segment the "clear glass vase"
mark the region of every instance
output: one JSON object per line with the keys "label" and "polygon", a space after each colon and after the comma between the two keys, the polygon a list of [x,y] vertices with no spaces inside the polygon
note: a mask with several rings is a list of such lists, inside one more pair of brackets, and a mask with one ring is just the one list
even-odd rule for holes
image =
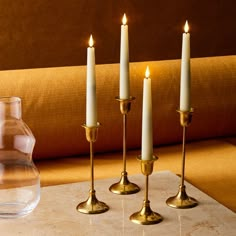
{"label": "clear glass vase", "polygon": [[38,171],[32,160],[32,154],[35,143],[35,139],[31,131],[21,118],[21,99],[17,97],[0,97],[0,218],[13,218],[29,214],[38,204],[40,199],[40,180]]}

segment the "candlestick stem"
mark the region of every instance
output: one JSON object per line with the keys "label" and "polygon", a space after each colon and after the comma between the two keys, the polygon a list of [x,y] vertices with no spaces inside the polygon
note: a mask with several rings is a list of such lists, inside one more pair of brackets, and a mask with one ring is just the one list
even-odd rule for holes
{"label": "candlestick stem", "polygon": [[96,197],[96,192],[94,188],[94,160],[93,143],[96,141],[97,137],[98,129],[100,125],[98,122],[97,126],[91,127],[85,126],[87,125],[82,125],[85,129],[87,141],[90,143],[90,160],[91,180],[91,187],[89,192],[89,196],[87,200],[78,204],[77,209],[80,212],[86,214],[97,214],[105,212],[110,208],[103,202],[100,202]]}
{"label": "candlestick stem", "polygon": [[93,144],[91,140],[90,143],[90,159],[91,173],[91,190],[94,191],[94,165],[93,150]]}
{"label": "candlestick stem", "polygon": [[136,98],[132,97],[128,98],[130,99],[121,99],[118,97],[116,97],[116,100],[120,102],[120,109],[121,113],[123,116],[123,171],[121,172],[121,176],[120,181],[116,183],[111,185],[109,189],[112,192],[116,194],[125,195],[132,194],[136,193],[140,191],[140,189],[136,184],[132,183],[128,180],[128,174],[126,170],[126,149],[127,129],[127,115],[128,113],[131,109],[131,102]]}
{"label": "candlestick stem", "polygon": [[148,197],[149,187],[149,177],[150,176],[146,175],[146,183],[145,187],[146,185],[145,197],[145,201],[148,201]]}
{"label": "candlestick stem", "polygon": [[142,160],[141,157],[138,157],[138,159],[141,163],[141,170],[143,174],[146,178],[145,183],[145,194],[142,207],[141,210],[135,213],[130,216],[130,219],[133,223],[145,225],[149,225],[156,224],[162,221],[164,219],[163,218],[160,214],[153,211],[152,210],[150,206],[150,201],[148,200],[149,186],[149,174],[150,176],[153,170],[154,161],[158,160],[156,156],[153,156],[153,159],[149,160]]}
{"label": "candlestick stem", "polygon": [[123,114],[123,171],[126,172],[126,142],[127,134],[126,136],[127,126],[127,114]]}
{"label": "candlestick stem", "polygon": [[186,128],[187,127],[183,126],[183,138],[182,153],[182,172],[181,179],[181,183],[182,187],[184,185],[185,173],[185,150],[186,134]]}
{"label": "candlestick stem", "polygon": [[178,110],[176,111],[180,113],[180,123],[183,128],[183,134],[182,153],[182,171],[181,178],[180,182],[179,189],[176,195],[172,197],[168,198],[166,202],[168,206],[175,208],[182,209],[192,208],[198,205],[198,201],[193,198],[188,196],[186,192],[186,186],[184,185],[185,173],[185,157],[186,149],[185,151],[186,137],[186,131],[187,127],[191,122],[193,110],[192,108],[190,111],[182,111]]}

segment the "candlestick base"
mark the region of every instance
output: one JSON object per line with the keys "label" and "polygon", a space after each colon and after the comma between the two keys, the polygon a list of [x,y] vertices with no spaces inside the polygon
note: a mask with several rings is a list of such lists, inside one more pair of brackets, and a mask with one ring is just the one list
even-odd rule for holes
{"label": "candlestick base", "polygon": [[113,193],[123,195],[133,194],[139,192],[140,190],[140,189],[136,184],[132,183],[128,180],[128,173],[125,171],[124,170],[121,174],[121,176],[120,181],[110,186],[109,190]]}
{"label": "candlestick base", "polygon": [[178,193],[174,196],[167,199],[166,204],[171,207],[173,208],[184,209],[192,208],[198,205],[198,201],[191,197],[190,197],[187,195],[185,186],[181,186],[180,184]]}
{"label": "candlestick base", "polygon": [[95,190],[90,190],[88,199],[86,201],[82,202],[78,205],[76,209],[80,212],[86,214],[98,214],[103,213],[109,210],[109,207],[103,202],[98,201],[95,194]]}
{"label": "candlestick base", "polygon": [[130,219],[133,223],[145,225],[149,225],[156,224],[162,221],[163,219],[163,217],[159,214],[155,212],[152,211],[150,205],[150,200],[146,201],[144,199],[142,209],[138,212],[135,213],[130,216]]}

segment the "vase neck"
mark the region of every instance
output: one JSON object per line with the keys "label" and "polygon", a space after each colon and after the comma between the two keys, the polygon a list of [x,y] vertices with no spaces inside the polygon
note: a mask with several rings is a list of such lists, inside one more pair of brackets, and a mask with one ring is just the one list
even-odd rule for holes
{"label": "vase neck", "polygon": [[18,97],[0,97],[0,119],[21,119],[21,99]]}

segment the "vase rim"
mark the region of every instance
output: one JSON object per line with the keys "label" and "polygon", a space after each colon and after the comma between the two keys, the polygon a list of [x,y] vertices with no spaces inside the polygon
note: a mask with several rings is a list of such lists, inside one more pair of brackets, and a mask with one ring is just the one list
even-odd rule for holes
{"label": "vase rim", "polygon": [[4,97],[0,97],[0,103],[8,103],[8,104],[17,102],[20,103],[21,101],[21,99],[19,97],[15,96],[2,96]]}

